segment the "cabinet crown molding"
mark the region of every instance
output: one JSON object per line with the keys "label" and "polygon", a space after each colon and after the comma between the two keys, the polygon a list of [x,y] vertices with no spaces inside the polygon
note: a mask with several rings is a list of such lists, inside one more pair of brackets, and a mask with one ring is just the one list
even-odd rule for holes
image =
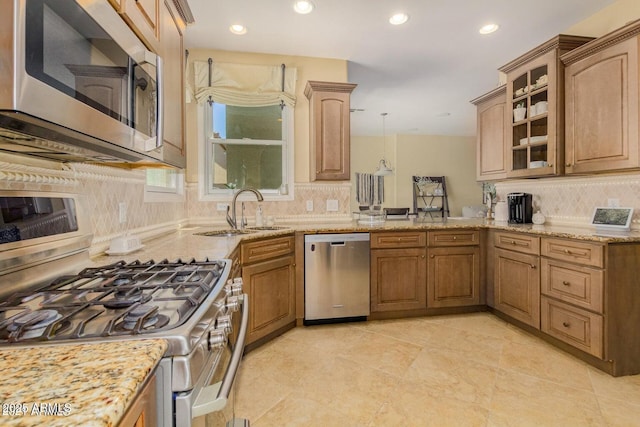
{"label": "cabinet crown molding", "polygon": [[490,99],[497,97],[502,97],[506,96],[506,84],[504,84],[470,101],[470,103],[476,105]]}
{"label": "cabinet crown molding", "polygon": [[640,18],[620,28],[593,40],[571,51],[561,55],[560,60],[566,65],[574,63],[584,58],[630,38],[640,35]]}
{"label": "cabinet crown molding", "polygon": [[556,50],[563,51],[569,51],[577,48],[594,39],[593,37],[589,37],[569,35],[560,34],[517,58],[501,67],[499,71],[507,73],[550,51]]}
{"label": "cabinet crown molding", "polygon": [[357,84],[347,83],[330,82],[318,81],[307,81],[307,84],[305,88],[304,93],[307,98],[310,98],[313,91],[335,92],[346,93],[351,93],[357,86]]}

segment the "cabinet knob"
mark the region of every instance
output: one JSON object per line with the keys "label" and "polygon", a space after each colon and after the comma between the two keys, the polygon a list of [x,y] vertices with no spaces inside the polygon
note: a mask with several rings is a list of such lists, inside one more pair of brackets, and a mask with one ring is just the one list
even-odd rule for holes
{"label": "cabinet knob", "polygon": [[550,163],[546,166],[551,167],[553,167],[553,165],[554,164]]}
{"label": "cabinet knob", "polygon": [[532,264],[530,264],[530,268],[532,269],[536,269],[538,267],[536,265]]}
{"label": "cabinet knob", "polygon": [[562,325],[566,328],[570,327],[570,323],[565,321],[565,322],[562,323]]}
{"label": "cabinet knob", "polygon": [[430,258],[433,258],[431,259],[435,258],[435,255],[431,254],[433,255],[430,255]]}
{"label": "cabinet knob", "polygon": [[565,249],[564,251],[566,254],[571,255],[572,253],[569,249]]}
{"label": "cabinet knob", "polygon": [[512,245],[516,245],[516,241],[514,240],[512,240],[511,243]]}
{"label": "cabinet knob", "polygon": [[457,236],[453,236],[453,240],[457,240]]}
{"label": "cabinet knob", "polygon": [[565,286],[570,286],[570,282],[566,281],[564,281],[561,283]]}
{"label": "cabinet knob", "polygon": [[565,167],[566,165],[566,167],[570,167],[573,165],[570,163],[566,163]]}

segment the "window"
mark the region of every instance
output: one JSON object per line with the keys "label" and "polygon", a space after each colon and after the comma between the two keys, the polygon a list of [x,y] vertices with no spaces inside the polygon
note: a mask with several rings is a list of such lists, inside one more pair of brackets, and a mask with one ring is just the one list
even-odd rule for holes
{"label": "window", "polygon": [[235,189],[250,187],[260,190],[265,197],[273,199],[288,198],[289,189],[292,184],[293,172],[292,164],[293,152],[292,148],[293,120],[292,108],[278,105],[262,106],[235,106],[215,102],[204,104],[204,116],[206,155],[205,164],[206,190],[208,195],[230,195]]}
{"label": "window", "polygon": [[184,175],[182,171],[175,169],[164,168],[160,169],[146,169],[146,180],[144,202],[156,202],[179,201],[183,200],[184,190]]}

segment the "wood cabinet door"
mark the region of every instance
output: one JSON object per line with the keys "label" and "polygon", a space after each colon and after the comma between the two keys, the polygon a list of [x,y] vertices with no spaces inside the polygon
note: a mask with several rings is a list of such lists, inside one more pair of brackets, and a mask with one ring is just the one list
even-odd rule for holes
{"label": "wood cabinet door", "polygon": [[144,42],[149,47],[156,51],[159,51],[159,46],[160,32],[159,28],[161,3],[162,0],[120,0],[120,12],[124,18]]}
{"label": "wood cabinet door", "polygon": [[310,174],[311,181],[320,180],[350,180],[350,95],[356,84],[308,81],[305,94],[310,101]]}
{"label": "wood cabinet door", "polygon": [[245,266],[242,270],[245,291],[249,296],[249,324],[246,344],[249,344],[290,323],[295,321],[295,287],[294,257],[291,255]]}
{"label": "wood cabinet door", "polygon": [[538,329],[540,328],[540,288],[539,257],[496,248],[495,253],[494,289],[495,309]]}
{"label": "wood cabinet door", "polygon": [[476,246],[464,247],[428,248],[427,279],[427,307],[432,308],[480,305],[480,248]]}
{"label": "wood cabinet door", "polygon": [[183,45],[183,31],[184,25],[180,17],[171,5],[171,0],[164,0],[161,5],[161,34],[162,54],[164,62],[164,136],[163,156],[165,160],[175,166],[180,167],[186,167],[185,150],[185,94],[184,84],[179,83],[184,81],[185,59],[185,53]]}
{"label": "wood cabinet door", "polygon": [[477,112],[477,143],[476,147],[477,175],[477,180],[498,179],[506,179],[507,171],[507,130],[510,125],[507,119],[506,86],[502,87],[476,100]]}
{"label": "wood cabinet door", "polygon": [[407,248],[405,249],[383,249],[371,251],[371,312],[419,309],[426,309],[426,248]]}
{"label": "wood cabinet door", "polygon": [[638,92],[639,88],[638,61],[638,38],[634,37],[606,48],[567,66],[565,70],[566,110],[566,119],[565,128],[566,138],[565,153],[567,174],[627,169],[640,167],[638,147]]}

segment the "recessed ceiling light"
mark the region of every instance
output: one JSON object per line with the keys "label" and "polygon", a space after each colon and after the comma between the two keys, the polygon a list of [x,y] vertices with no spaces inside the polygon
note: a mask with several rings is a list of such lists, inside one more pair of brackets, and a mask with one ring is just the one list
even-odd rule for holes
{"label": "recessed ceiling light", "polygon": [[489,34],[494,32],[498,30],[499,26],[498,25],[494,23],[491,23],[483,26],[479,29],[479,33],[484,35],[485,34]]}
{"label": "recessed ceiling light", "polygon": [[247,33],[247,29],[244,25],[238,24],[234,24],[230,26],[229,29],[233,34],[242,35],[246,34]]}
{"label": "recessed ceiling light", "polygon": [[408,21],[409,17],[407,14],[403,13],[396,13],[389,18],[389,22],[393,25],[400,25],[405,23]]}
{"label": "recessed ceiling light", "polygon": [[307,14],[313,11],[314,7],[314,5],[311,1],[305,0],[299,0],[294,2],[294,9],[297,13],[302,14]]}

